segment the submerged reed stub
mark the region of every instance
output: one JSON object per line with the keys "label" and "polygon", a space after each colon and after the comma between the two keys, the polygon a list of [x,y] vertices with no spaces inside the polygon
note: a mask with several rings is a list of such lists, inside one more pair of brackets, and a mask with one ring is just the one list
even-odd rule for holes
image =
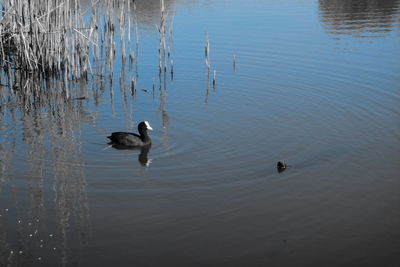
{"label": "submerged reed stub", "polygon": [[213,86],[215,89],[216,81],[216,70],[214,70],[213,73]]}

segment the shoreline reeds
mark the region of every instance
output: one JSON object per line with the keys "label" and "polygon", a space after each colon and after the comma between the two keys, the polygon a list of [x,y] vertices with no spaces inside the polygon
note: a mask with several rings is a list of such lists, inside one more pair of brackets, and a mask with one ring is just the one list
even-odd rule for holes
{"label": "shoreline reeds", "polygon": [[1,41],[0,46],[2,63],[7,64],[13,68],[30,72],[39,72],[46,76],[51,75],[59,77],[62,75],[68,75],[74,78],[86,78],[91,68],[89,58],[89,46],[96,45],[92,39],[92,34],[95,29],[92,25],[85,23],[82,17],[84,14],[78,0],[60,1],[62,0],[29,1],[22,1],[11,0],[2,2],[2,10],[0,24],[0,35]]}
{"label": "shoreline reeds", "polygon": [[[52,79],[61,81],[63,93],[68,99],[74,95],[71,91],[76,83],[82,80],[94,82],[98,79],[108,79],[111,91],[114,83],[118,77],[120,90],[131,89],[134,93],[140,85],[138,66],[139,34],[139,24],[135,1],[125,0],[112,0],[108,1],[92,0],[84,4],[79,0],[45,0],[41,1],[25,0],[6,0],[0,2],[0,84],[8,87],[11,93],[20,88],[28,88],[29,80],[19,81],[16,72],[24,72],[35,75],[41,79]],[[169,18],[169,10],[165,5],[164,0],[160,0],[160,21],[156,26],[159,36],[158,52],[159,56],[158,69],[160,77],[160,87],[166,89],[167,83],[166,77],[169,73],[172,81],[174,79],[176,63],[173,58],[174,47],[173,28],[173,15]],[[210,50],[208,36],[206,32],[206,63],[210,73]],[[153,89],[155,84],[153,79]]]}

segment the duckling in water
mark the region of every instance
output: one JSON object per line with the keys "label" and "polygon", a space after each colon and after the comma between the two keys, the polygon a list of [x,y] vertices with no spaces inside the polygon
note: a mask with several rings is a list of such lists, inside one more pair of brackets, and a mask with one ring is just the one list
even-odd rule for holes
{"label": "duckling in water", "polygon": [[278,161],[277,164],[277,169],[279,173],[283,172],[288,166],[284,161]]}

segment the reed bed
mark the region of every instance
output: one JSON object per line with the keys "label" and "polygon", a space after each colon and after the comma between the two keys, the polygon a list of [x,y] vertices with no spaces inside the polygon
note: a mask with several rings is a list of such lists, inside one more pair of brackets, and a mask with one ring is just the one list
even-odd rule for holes
{"label": "reed bed", "polygon": [[79,0],[61,1],[63,0],[52,0],[36,1],[28,0],[22,1],[12,0],[2,1],[2,10],[0,24],[0,46],[1,62],[8,68],[20,69],[32,72],[39,72],[43,74],[60,76],[63,75],[69,75],[75,78],[86,77],[91,68],[89,58],[89,45],[98,45],[93,42],[92,34],[95,29],[93,25],[86,25],[83,19],[85,12],[81,9]]}
{"label": "reed bed", "polygon": [[[0,83],[11,88],[25,86],[15,80],[15,71],[21,71],[36,74],[43,78],[52,78],[64,80],[64,88],[66,96],[69,97],[69,82],[92,77],[105,77],[110,79],[112,86],[114,77],[114,65],[117,60],[121,62],[121,67],[129,63],[127,78],[120,73],[120,83],[136,89],[136,82],[139,78],[138,61],[139,39],[138,20],[135,1],[126,0],[112,0],[108,1],[98,0],[91,0],[89,5],[82,6],[80,0],[45,0],[41,1],[25,0],[2,0],[0,4],[1,9],[0,16],[0,62],[2,69],[0,76]],[[156,25],[159,36],[159,75],[167,72],[168,64],[172,78],[174,71],[174,62],[171,56],[171,45],[173,41],[173,25],[164,4],[164,0],[160,0],[160,24]],[[121,58],[116,58],[116,54],[120,54]],[[115,47],[118,42],[119,48]]]}
{"label": "reed bed", "polygon": [[[90,7],[82,8],[79,0],[46,0],[42,1],[24,0],[5,0],[0,3],[1,12],[0,17],[0,62],[5,74],[10,70],[20,70],[39,74],[45,77],[55,77],[69,80],[88,79],[88,76],[96,74],[101,75],[108,71],[112,76],[115,57],[116,29],[119,25],[119,31],[122,59],[124,63],[128,54],[133,65],[134,53],[130,46],[131,36],[130,32],[131,22],[131,12],[126,10],[131,8],[131,1],[98,1],[92,0]],[[101,68],[95,74],[92,66],[93,62],[97,62],[102,59],[106,60],[107,69]],[[99,9],[105,6],[106,16],[99,17]],[[134,15],[133,20],[136,26],[136,49],[138,46],[137,23]],[[120,15],[116,20],[116,9]],[[128,49],[126,45],[125,38],[128,38]],[[127,34],[125,27],[128,27]]]}

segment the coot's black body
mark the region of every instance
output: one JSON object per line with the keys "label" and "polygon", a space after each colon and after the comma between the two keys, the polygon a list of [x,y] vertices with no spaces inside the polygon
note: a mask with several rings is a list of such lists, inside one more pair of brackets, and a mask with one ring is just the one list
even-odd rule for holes
{"label": "coot's black body", "polygon": [[148,146],[151,144],[151,138],[147,135],[147,130],[152,130],[150,124],[146,121],[143,122],[139,123],[138,128],[139,135],[134,133],[124,132],[115,132],[111,134],[111,136],[106,137],[111,140],[110,144],[117,147],[121,148],[123,147],[130,148]]}

